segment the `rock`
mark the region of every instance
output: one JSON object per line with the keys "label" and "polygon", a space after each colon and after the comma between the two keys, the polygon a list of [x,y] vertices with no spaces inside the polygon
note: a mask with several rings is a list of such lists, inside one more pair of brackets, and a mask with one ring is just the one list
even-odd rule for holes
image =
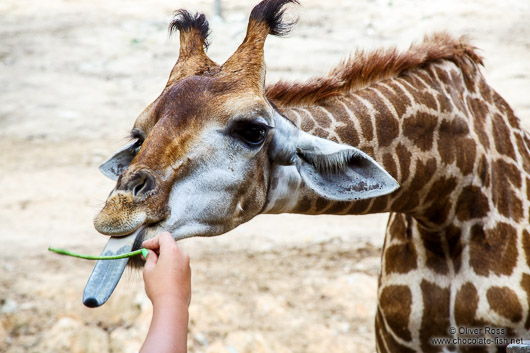
{"label": "rock", "polygon": [[270,340],[266,340],[261,333],[250,331],[236,331],[228,334],[228,336],[223,340],[219,340],[210,345],[206,351],[206,353],[290,353],[291,351],[285,347],[283,347],[276,343]]}
{"label": "rock", "polygon": [[139,333],[137,329],[133,328],[128,329],[120,328],[116,328],[110,335],[110,351],[113,353],[137,353],[140,349],[146,334]]}
{"label": "rock", "polygon": [[14,300],[8,299],[7,298],[3,304],[0,310],[1,313],[4,314],[12,314],[16,312],[18,308],[18,304]]}
{"label": "rock", "polygon": [[9,335],[1,321],[0,322],[0,351],[4,351],[5,350],[8,343]]}
{"label": "rock", "polygon": [[377,279],[362,273],[355,273],[348,275],[342,276],[333,281],[321,289],[321,294],[325,300],[329,300],[336,305],[341,306],[347,317],[354,319],[363,319],[372,320],[375,314],[377,299]]}
{"label": "rock", "polygon": [[59,353],[63,352],[74,353],[109,353],[108,337],[105,331],[97,327],[85,326],[81,321],[73,319],[69,317],[63,317],[45,334],[41,343],[35,351],[46,353]]}

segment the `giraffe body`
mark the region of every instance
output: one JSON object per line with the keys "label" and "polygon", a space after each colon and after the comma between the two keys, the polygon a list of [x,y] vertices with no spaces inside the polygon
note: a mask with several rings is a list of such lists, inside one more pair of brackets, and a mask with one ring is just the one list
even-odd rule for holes
{"label": "giraffe body", "polygon": [[[457,342],[470,332],[449,332],[450,327],[502,329],[505,337],[526,337],[530,324],[530,237],[529,233],[530,139],[506,102],[487,84],[480,71],[481,59],[463,37],[457,40],[445,34],[433,35],[401,54],[394,50],[358,54],[332,71],[329,76],[302,83],[279,83],[264,87],[263,43],[267,34],[278,34],[287,27],[280,24],[286,0],[265,0],[252,11],[246,38],[233,56],[219,67],[203,51],[207,30],[204,18],[184,14],[175,24],[181,34],[181,53],[164,91],[138,118],[132,133],[136,140],[103,164],[103,171],[118,180],[101,213],[95,218],[96,229],[105,234],[122,236],[138,230],[137,244],[163,230],[171,230],[177,239],[193,236],[212,236],[221,234],[261,213],[346,214],[390,213],[382,257],[376,324],[377,350],[383,352],[497,351],[497,344],[469,346]],[[455,341],[433,345],[432,338],[447,338]],[[488,330],[481,337],[493,336]]]}

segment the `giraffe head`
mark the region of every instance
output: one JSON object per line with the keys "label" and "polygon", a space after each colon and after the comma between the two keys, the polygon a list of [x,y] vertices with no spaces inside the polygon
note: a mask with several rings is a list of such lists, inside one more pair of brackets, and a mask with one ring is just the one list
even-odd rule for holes
{"label": "giraffe head", "polygon": [[133,140],[101,165],[102,172],[117,181],[103,208],[94,220],[95,227],[101,233],[113,236],[124,236],[139,230],[142,239],[151,237],[163,230],[171,231],[176,239],[194,236],[212,236],[224,233],[271,207],[272,203],[284,201],[291,185],[303,185],[309,191],[333,200],[351,200],[379,196],[393,191],[397,186],[395,180],[366,154],[352,146],[342,145],[305,133],[280,114],[265,96],[265,68],[263,50],[267,34],[283,35],[294,25],[283,20],[284,6],[296,0],[265,0],[258,4],[251,12],[245,39],[232,56],[220,67],[205,55],[208,24],[203,15],[191,15],[185,11],[179,11],[170,28],[180,30],[180,49],[179,58],[161,95],[137,118],[132,133]]}

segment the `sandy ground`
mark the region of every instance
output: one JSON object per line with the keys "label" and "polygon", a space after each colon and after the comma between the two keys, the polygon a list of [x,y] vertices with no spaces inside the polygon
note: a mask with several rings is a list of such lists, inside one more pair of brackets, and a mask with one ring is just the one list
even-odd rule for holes
{"label": "sandy ground", "polygon": [[[153,1],[55,0],[41,1],[3,0],[0,4],[0,180],[0,239],[4,247],[0,260],[0,352],[136,352],[145,336],[151,311],[139,273],[128,272],[107,304],[97,310],[82,307],[81,294],[94,263],[52,255],[45,250],[51,245],[88,253],[99,253],[107,240],[93,229],[92,219],[114,184],[96,171],[99,163],[122,144],[137,114],[159,94],[178,55],[178,38],[168,40],[166,31],[172,12],[180,7],[207,13],[212,29],[210,57],[222,63],[241,42],[253,1],[223,0],[224,20],[214,19],[212,1]],[[193,281],[189,352],[370,352],[374,350],[373,317],[375,308],[377,279],[386,215],[355,217],[315,217],[284,215],[259,217],[224,236],[212,239],[190,239],[181,243],[192,257]],[[395,45],[402,48],[436,30],[446,30],[456,35],[470,34],[486,59],[485,77],[511,103],[526,128],[530,128],[530,2],[522,0],[451,0],[447,1],[393,0],[325,1],[307,0],[298,11],[300,22],[289,38],[269,38],[266,47],[269,83],[280,77],[300,79],[324,73],[355,49]]]}

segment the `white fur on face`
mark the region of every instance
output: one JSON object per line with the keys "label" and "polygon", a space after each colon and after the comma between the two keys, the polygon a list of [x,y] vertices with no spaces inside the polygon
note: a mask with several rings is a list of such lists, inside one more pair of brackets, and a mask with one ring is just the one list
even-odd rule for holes
{"label": "white fur on face", "polygon": [[239,188],[248,176],[249,170],[254,164],[253,158],[259,153],[262,147],[250,149],[224,132],[222,128],[213,127],[204,130],[189,154],[185,157],[192,166],[190,173],[174,182],[168,202],[170,209],[170,217],[159,224],[146,229],[146,239],[154,236],[162,230],[170,231],[176,239],[180,239],[196,236],[212,236],[224,233],[243,222],[241,215],[246,211],[241,208],[240,192]]}

